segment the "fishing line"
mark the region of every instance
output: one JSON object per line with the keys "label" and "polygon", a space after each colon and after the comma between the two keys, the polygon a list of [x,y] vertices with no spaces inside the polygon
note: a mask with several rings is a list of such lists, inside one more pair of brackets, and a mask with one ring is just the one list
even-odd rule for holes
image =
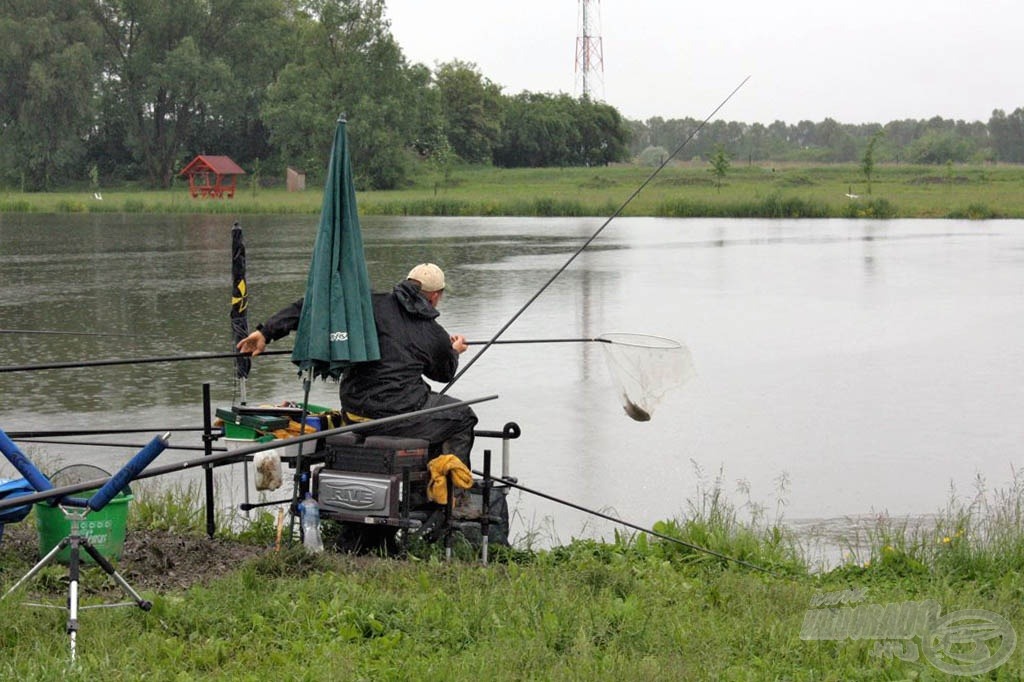
{"label": "fishing line", "polygon": [[[775,577],[782,577],[769,569],[738,558],[729,556],[713,550],[638,525],[548,494],[526,487],[513,480],[491,475],[489,478],[500,483],[598,517],[630,528],[661,539],[681,545],[696,551],[767,573]],[[474,474],[486,478],[485,474],[479,471],[473,470]]]}
{"label": "fishing line", "polygon": [[504,324],[484,346],[454,377],[439,393],[444,394],[467,371],[527,309],[569,266],[640,193],[668,164],[732,98],[745,84],[751,77],[747,76],[676,148],[634,191],[568,259],[532,297]]}

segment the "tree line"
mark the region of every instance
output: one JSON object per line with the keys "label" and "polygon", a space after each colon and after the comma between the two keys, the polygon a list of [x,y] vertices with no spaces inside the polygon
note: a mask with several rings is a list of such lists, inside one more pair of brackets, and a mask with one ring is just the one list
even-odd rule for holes
{"label": "tree line", "polygon": [[0,5],[0,183],[39,191],[88,178],[105,182],[135,181],[164,188],[195,154],[227,154],[250,172],[281,175],[288,164],[318,176],[325,165],[337,117],[346,114],[357,182],[364,188],[394,188],[405,183],[416,161],[428,160],[443,166],[456,160],[512,166],[602,164],[627,159],[628,126],[615,109],[602,103],[560,95],[525,93],[510,97],[469,63],[454,61],[431,68],[408,62],[391,33],[383,0],[4,0]]}
{"label": "tree line", "polygon": [[[949,163],[1024,162],[1024,108],[1018,108],[1008,115],[1003,110],[995,109],[987,123],[946,119],[937,116],[926,120],[905,119],[884,124],[842,124],[829,117],[820,122],[802,121],[792,125],[778,120],[770,124],[711,121],[688,143],[681,157],[708,160],[720,149],[738,161],[789,161],[809,163],[835,163],[860,162],[870,143],[875,161],[889,163],[942,164]],[[656,117],[643,122],[630,121],[631,132],[630,153],[648,163],[656,163],[674,150],[701,122],[692,118],[666,120]]]}
{"label": "tree line", "polygon": [[[325,165],[337,116],[347,114],[353,164],[360,189],[402,187],[421,162],[445,169],[457,161],[511,167],[599,165],[668,155],[698,125],[695,119],[628,121],[611,105],[563,94],[531,93],[506,94],[471,63],[457,60],[432,67],[408,61],[390,31],[383,0],[5,0],[0,7],[0,184],[35,192],[90,180],[94,184],[135,182],[154,187],[169,187],[178,171],[196,154],[226,154],[256,176],[280,176],[288,165],[318,177]],[[740,160],[857,161],[878,130],[885,130],[874,155],[880,161],[934,162],[984,160],[1024,162],[1024,109],[1008,115],[996,110],[987,124],[938,119],[852,126],[834,121],[758,124],[711,121],[689,145],[683,156],[708,159],[719,149]]]}

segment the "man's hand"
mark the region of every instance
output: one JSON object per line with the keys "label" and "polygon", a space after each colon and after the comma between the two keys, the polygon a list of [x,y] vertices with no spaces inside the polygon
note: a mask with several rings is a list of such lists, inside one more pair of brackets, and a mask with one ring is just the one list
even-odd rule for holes
{"label": "man's hand", "polygon": [[468,348],[465,337],[460,334],[455,334],[450,336],[453,349],[460,354],[466,351]]}
{"label": "man's hand", "polygon": [[248,354],[254,357],[258,355],[264,351],[267,344],[266,339],[260,331],[256,330],[251,333],[236,344],[236,349],[243,354]]}

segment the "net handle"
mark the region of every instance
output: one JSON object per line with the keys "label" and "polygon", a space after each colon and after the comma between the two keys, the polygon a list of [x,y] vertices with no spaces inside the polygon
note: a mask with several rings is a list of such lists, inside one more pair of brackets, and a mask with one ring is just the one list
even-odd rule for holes
{"label": "net handle", "polygon": [[[466,345],[483,345],[489,343],[494,345],[511,344],[576,343],[583,343],[594,342],[619,345],[624,345],[650,349],[672,349],[681,348],[681,343],[665,337],[651,335],[628,333],[609,333],[590,338],[561,338],[539,339],[515,339],[507,340],[501,339],[493,341],[466,341]],[[651,343],[647,344],[609,338],[614,336],[631,337],[638,339],[644,339],[657,340],[657,343]]]}

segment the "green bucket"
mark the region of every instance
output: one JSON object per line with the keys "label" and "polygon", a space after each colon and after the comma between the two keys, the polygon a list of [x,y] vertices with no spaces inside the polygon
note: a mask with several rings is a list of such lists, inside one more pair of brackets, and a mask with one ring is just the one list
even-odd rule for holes
{"label": "green bucket", "polygon": [[[129,502],[133,499],[130,488],[126,486],[101,509],[89,512],[78,524],[79,537],[88,537],[91,544],[107,559],[115,560],[120,558],[124,547]],[[35,504],[40,557],[45,556],[66,537],[70,535],[72,522],[58,506],[52,506],[45,502]],[[66,547],[57,553],[56,558],[60,563],[66,564],[70,563],[70,547]],[[72,469],[68,468],[51,476],[51,481],[57,486],[77,482],[73,480],[62,482],[62,472]],[[95,563],[92,557],[81,549],[78,556],[83,563]],[[77,493],[74,497],[89,498],[96,491]],[[79,514],[85,509],[73,508],[72,513]],[[95,467],[88,468],[105,473]],[[91,474],[90,481],[98,477]],[[84,468],[79,464],[78,469]]]}

